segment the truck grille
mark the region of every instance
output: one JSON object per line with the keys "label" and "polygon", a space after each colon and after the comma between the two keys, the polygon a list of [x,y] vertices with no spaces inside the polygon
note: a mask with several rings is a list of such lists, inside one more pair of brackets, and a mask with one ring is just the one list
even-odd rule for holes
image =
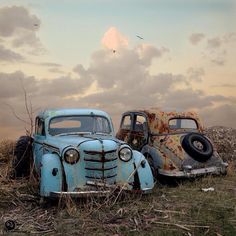
{"label": "truck grille", "polygon": [[103,182],[107,182],[111,183],[115,182],[115,178],[117,174],[117,159],[116,150],[106,151],[88,151],[84,150],[84,157],[86,174],[86,178],[90,179],[91,180],[99,180]]}

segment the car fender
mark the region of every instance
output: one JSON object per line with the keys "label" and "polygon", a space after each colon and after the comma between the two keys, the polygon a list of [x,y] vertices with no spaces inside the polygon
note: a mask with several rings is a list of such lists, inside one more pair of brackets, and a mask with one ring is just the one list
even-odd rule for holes
{"label": "car fender", "polygon": [[147,190],[151,190],[154,186],[154,181],[151,169],[147,161],[143,155],[143,154],[137,151],[133,151],[133,155],[134,161],[138,176],[140,184],[140,190],[146,191]]}
{"label": "car fender", "polygon": [[46,196],[46,197],[50,195],[50,192],[58,192],[62,191],[62,184],[63,180],[62,169],[60,158],[57,154],[44,154],[42,157],[40,171],[41,175],[40,184],[40,195],[42,196]]}
{"label": "car fender", "polygon": [[163,163],[162,159],[158,153],[155,147],[152,147],[148,145],[146,145],[142,148],[141,152],[145,157],[148,154],[152,157],[153,161],[153,162],[155,169],[158,169],[163,167]]}

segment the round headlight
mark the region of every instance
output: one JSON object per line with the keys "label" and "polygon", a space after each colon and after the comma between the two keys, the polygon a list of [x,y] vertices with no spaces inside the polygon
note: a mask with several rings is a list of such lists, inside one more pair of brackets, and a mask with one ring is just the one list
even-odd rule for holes
{"label": "round headlight", "polygon": [[64,159],[67,163],[72,164],[74,164],[78,162],[80,157],[79,152],[75,149],[69,149],[65,151],[64,155]]}
{"label": "round headlight", "polygon": [[120,149],[119,152],[119,157],[122,161],[129,162],[127,161],[131,160],[132,156],[132,150],[128,147],[124,147]]}

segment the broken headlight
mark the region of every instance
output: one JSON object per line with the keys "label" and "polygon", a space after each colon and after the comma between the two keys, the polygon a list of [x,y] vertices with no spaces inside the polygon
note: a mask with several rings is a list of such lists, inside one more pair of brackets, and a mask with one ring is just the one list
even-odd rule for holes
{"label": "broken headlight", "polygon": [[72,148],[68,149],[64,152],[64,158],[65,162],[67,162],[69,164],[74,164],[78,162],[80,157],[79,153],[76,149]]}
{"label": "broken headlight", "polygon": [[131,149],[130,148],[126,146],[127,147],[123,147],[120,149],[118,154],[120,159],[125,162],[129,162],[127,161],[131,160],[133,154]]}

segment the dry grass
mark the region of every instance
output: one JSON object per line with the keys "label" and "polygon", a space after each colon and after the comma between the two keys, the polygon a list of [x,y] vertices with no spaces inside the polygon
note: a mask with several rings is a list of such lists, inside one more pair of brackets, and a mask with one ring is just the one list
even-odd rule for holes
{"label": "dry grass", "polygon": [[[13,180],[9,178],[10,167],[14,143],[9,142],[8,151],[0,146],[0,148],[3,152],[1,156],[0,177],[0,234],[22,235],[26,234],[61,235],[69,234],[74,235],[135,235],[133,234],[145,235],[236,235],[236,177],[234,165],[230,165],[230,171],[227,176],[215,177],[210,176],[193,181],[187,181],[180,183],[176,187],[166,186],[158,184],[151,195],[134,195],[122,194],[116,203],[116,194],[100,199],[86,199],[82,200],[64,199],[53,203],[50,207],[44,208],[40,208],[37,181],[23,179]],[[14,230],[10,232],[6,232],[3,223],[10,219],[16,221],[16,226]],[[212,192],[204,192],[200,189],[212,187],[216,190]]]}

